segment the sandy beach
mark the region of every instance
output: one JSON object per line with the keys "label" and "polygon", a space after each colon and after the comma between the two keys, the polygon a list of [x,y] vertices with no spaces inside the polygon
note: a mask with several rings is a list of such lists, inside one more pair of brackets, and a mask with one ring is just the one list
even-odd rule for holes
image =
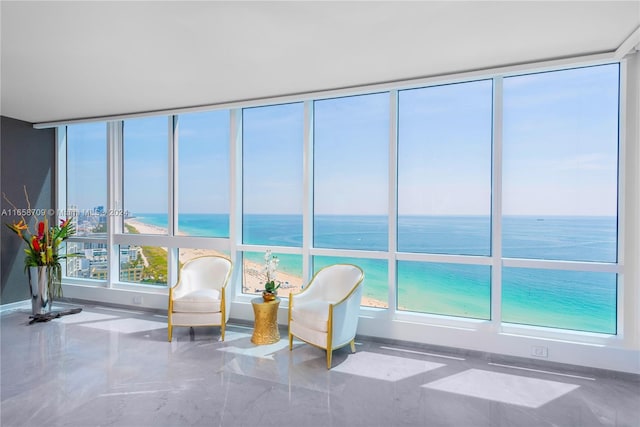
{"label": "sandy beach", "polygon": [[[244,260],[243,267],[243,293],[252,294],[259,294],[263,288],[266,276],[263,272],[263,265],[250,261]],[[286,297],[291,293],[297,293],[301,291],[303,286],[303,281],[301,277],[286,273],[281,271],[277,271],[276,282],[280,282],[281,286],[278,290],[279,297]],[[126,218],[125,224],[135,228],[141,234],[167,234],[167,229],[153,225],[147,224],[135,218]],[[227,257],[229,256],[218,251],[207,249],[203,249],[181,248],[179,252],[180,261],[184,263],[194,258],[207,255],[218,255]],[[371,307],[376,307],[387,308],[387,303],[363,295],[361,305]]]}
{"label": "sandy beach", "polygon": [[167,234],[167,228],[160,227],[144,223],[135,218],[129,218],[125,219],[125,225],[129,225],[133,227],[141,234]]}

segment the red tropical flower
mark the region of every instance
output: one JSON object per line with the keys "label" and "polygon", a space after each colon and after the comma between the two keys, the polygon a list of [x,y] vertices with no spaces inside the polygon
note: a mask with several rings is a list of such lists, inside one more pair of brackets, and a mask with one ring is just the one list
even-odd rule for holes
{"label": "red tropical flower", "polygon": [[41,247],[37,237],[35,236],[33,236],[32,239],[32,245],[35,251],[39,252],[40,250],[41,252]]}

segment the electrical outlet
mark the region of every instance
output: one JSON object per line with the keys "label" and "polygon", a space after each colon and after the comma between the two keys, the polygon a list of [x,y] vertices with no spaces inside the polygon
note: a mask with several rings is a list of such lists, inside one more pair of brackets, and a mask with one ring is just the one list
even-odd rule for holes
{"label": "electrical outlet", "polygon": [[547,358],[548,356],[548,348],[543,346],[532,346],[531,352],[532,356]]}
{"label": "electrical outlet", "polygon": [[142,304],[143,301],[142,296],[134,296],[133,301],[134,304]]}

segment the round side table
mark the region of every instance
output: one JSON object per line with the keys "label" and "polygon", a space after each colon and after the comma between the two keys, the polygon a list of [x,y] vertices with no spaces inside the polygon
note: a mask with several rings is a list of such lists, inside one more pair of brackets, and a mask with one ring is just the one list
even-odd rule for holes
{"label": "round side table", "polygon": [[251,342],[257,345],[271,344],[280,341],[280,336],[277,323],[277,314],[279,305],[281,300],[277,297],[272,301],[264,301],[262,297],[251,299],[251,302],[255,316],[254,329]]}

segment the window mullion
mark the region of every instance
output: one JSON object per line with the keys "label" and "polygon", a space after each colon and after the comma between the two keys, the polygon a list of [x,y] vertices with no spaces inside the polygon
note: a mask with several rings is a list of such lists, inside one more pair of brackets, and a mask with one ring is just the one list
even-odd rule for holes
{"label": "window mullion", "polygon": [[230,254],[231,259],[235,266],[233,275],[231,279],[231,297],[235,299],[236,296],[242,294],[242,283],[243,259],[238,250],[238,246],[242,240],[242,132],[242,109],[234,109],[230,111],[229,120],[230,131],[229,134],[229,142],[230,146],[229,155],[229,181],[230,185],[229,192],[229,232]]}
{"label": "window mullion", "polygon": [[[179,119],[177,115],[168,117],[168,196],[168,236],[172,237],[176,235],[178,230],[178,221],[179,217],[178,206],[179,195],[178,170],[179,143],[178,134]],[[170,287],[177,282],[178,272],[179,250],[175,247],[167,247],[167,286]]]}
{"label": "window mullion", "polygon": [[501,324],[502,294],[502,167],[503,133],[503,77],[495,77],[493,81],[493,97],[492,132],[493,136],[492,151],[492,169],[491,174],[492,178],[491,199],[491,257],[492,261],[491,278],[491,322],[494,330],[498,330]]}
{"label": "window mullion", "polygon": [[123,121],[107,122],[107,226],[108,270],[107,286],[112,287],[119,279],[119,245],[115,242],[114,235],[123,232],[123,220],[124,216],[109,215],[110,212],[115,212],[123,206],[123,187],[122,189],[124,167],[123,169]]}
{"label": "window mullion", "polygon": [[303,250],[302,261],[303,267],[302,271],[303,275],[303,281],[307,281],[312,275],[313,268],[311,264],[311,255],[310,251],[313,246],[313,196],[314,178],[313,171],[314,133],[313,129],[314,117],[314,105],[313,101],[305,101],[304,106],[303,166],[303,233],[302,246]]}
{"label": "window mullion", "polygon": [[398,176],[397,172],[398,166],[397,154],[398,148],[398,90],[391,90],[389,100],[390,104],[389,109],[389,178],[388,213],[389,219],[388,228],[388,282],[390,285],[388,291],[388,301],[389,313],[392,314],[397,310],[397,287],[398,287],[396,270],[397,236],[398,210],[397,206],[398,190]]}

